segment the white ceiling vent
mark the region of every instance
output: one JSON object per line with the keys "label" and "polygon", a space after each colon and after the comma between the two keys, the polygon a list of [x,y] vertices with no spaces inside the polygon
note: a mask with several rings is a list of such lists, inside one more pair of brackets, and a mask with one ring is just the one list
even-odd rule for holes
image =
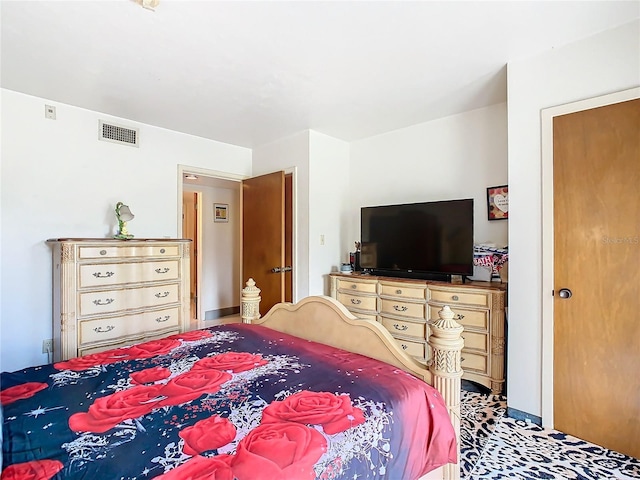
{"label": "white ceiling vent", "polygon": [[139,146],[139,129],[135,129],[121,126],[99,120],[99,140],[137,147]]}

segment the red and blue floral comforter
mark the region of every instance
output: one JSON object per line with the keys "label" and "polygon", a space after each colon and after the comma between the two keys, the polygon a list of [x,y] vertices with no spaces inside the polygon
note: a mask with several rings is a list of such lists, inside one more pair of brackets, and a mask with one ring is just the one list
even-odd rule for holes
{"label": "red and blue floral comforter", "polygon": [[368,358],[300,339],[259,326],[237,324],[180,334],[141,344],[2,375],[0,384],[3,415],[3,467],[1,479],[196,479],[237,480],[308,479],[413,479],[443,464],[456,461],[455,435],[442,399],[436,390],[399,369]]}

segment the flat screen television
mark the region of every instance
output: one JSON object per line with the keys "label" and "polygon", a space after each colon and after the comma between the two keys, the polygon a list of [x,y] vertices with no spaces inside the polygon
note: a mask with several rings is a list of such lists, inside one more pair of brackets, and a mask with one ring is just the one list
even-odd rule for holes
{"label": "flat screen television", "polygon": [[474,212],[474,199],[455,200],[365,207],[361,207],[361,241],[360,268],[374,274],[415,278],[436,279],[446,279],[452,275],[473,276]]}

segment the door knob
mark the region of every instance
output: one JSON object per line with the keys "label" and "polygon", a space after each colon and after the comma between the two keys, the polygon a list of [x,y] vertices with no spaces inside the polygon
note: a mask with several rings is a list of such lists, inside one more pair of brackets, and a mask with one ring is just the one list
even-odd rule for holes
{"label": "door knob", "polygon": [[281,271],[280,267],[275,267],[271,269],[271,272],[274,273],[280,273]]}
{"label": "door knob", "polygon": [[566,288],[563,288],[558,291],[558,293],[559,297],[563,299],[567,299],[571,297],[572,296],[572,292],[571,290]]}

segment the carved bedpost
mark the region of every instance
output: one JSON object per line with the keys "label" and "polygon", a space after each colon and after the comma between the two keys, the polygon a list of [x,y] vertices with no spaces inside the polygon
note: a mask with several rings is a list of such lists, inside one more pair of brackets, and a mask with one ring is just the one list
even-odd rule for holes
{"label": "carved bedpost", "polygon": [[[442,394],[457,436],[460,430],[460,407],[461,379],[463,372],[461,368],[461,351],[465,342],[462,337],[463,327],[454,320],[454,313],[446,304],[438,313],[440,318],[430,325],[431,333],[428,342],[434,351],[430,370],[434,377],[434,386]],[[445,478],[460,479],[460,440],[458,436],[457,449],[458,463],[445,465]]]}
{"label": "carved bedpost", "polygon": [[261,299],[260,294],[261,290],[257,287],[253,278],[250,278],[246,283],[246,287],[242,289],[241,296],[241,315],[243,323],[252,323],[252,321],[260,318],[259,305]]}

